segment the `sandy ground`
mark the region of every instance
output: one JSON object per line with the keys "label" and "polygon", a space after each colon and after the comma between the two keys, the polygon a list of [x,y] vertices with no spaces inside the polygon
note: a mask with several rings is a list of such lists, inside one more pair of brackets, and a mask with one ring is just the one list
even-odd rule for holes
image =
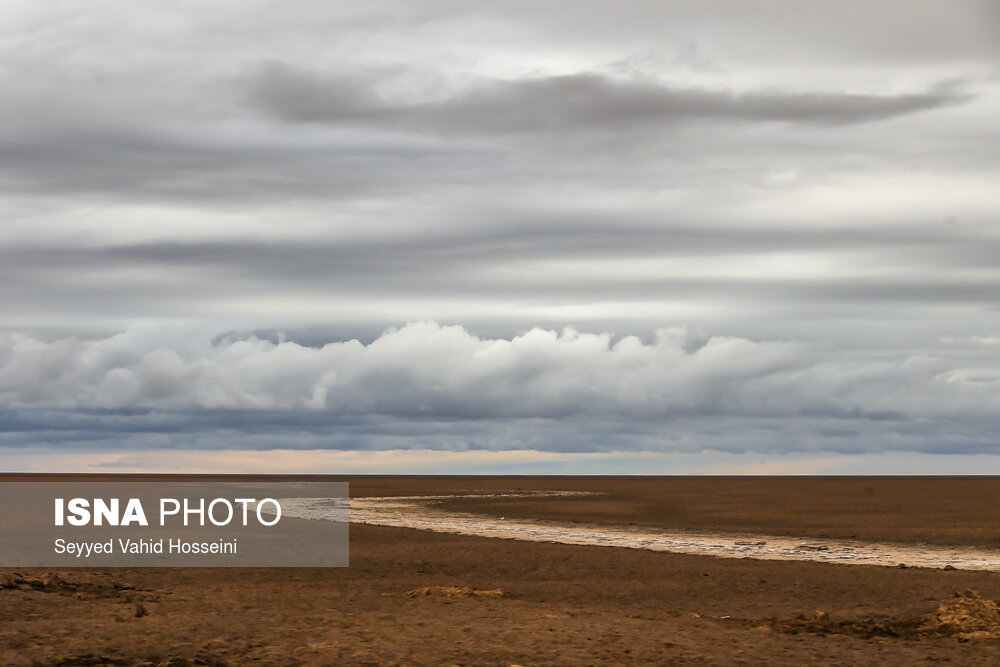
{"label": "sandy ground", "polygon": [[[781,477],[557,478],[455,478],[443,483],[449,488],[489,489],[494,485],[532,489],[544,488],[604,492],[606,496],[538,500],[462,501],[445,507],[527,518],[582,521],[707,531],[744,532],[817,538],[839,538],[1000,547],[1000,477]],[[422,489],[420,482],[401,483],[404,488]],[[356,484],[360,493],[369,485]]]}
{"label": "sandy ground", "polygon": [[[0,661],[4,664],[405,664],[409,665],[668,664],[1000,664],[1000,611],[989,601],[1000,597],[1000,573],[724,559],[622,549],[496,540],[384,527],[352,526],[351,567],[338,569],[211,570],[207,569],[0,570]],[[719,529],[730,524],[764,532],[835,536],[839,502],[855,520],[840,527],[866,537],[917,535],[923,540],[989,545],[987,512],[1000,480],[846,480],[823,482],[823,493],[814,492],[816,480],[668,480],[373,478],[351,481],[354,495],[435,494],[481,488],[612,488],[603,505],[575,500],[534,507],[526,500],[502,501],[526,516],[548,511],[565,520],[642,522]],[[949,508],[919,519],[937,495]],[[968,588],[980,592],[981,599],[954,596]],[[656,514],[657,505],[678,508],[673,515]],[[707,501],[695,507],[699,482]],[[796,494],[812,511],[796,507]]]}

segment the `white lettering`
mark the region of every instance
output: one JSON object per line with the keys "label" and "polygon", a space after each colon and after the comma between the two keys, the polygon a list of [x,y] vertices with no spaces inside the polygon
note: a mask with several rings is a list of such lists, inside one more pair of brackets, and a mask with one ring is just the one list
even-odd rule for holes
{"label": "white lettering", "polygon": [[124,515],[121,520],[121,524],[126,526],[135,523],[142,526],[148,526],[148,522],[139,499],[133,498],[128,501],[125,510]]}
{"label": "white lettering", "polygon": [[[161,526],[165,525],[166,516],[171,515],[177,515],[180,511],[180,503],[176,499],[168,498],[161,498],[160,503],[160,524]],[[168,503],[172,503],[173,509],[169,511],[165,510]]]}
{"label": "white lettering", "polygon": [[[277,524],[281,518],[281,507],[279,503],[272,498],[266,498],[257,503],[257,516],[260,523],[265,526],[271,526]],[[274,521],[269,522],[265,521],[262,516],[262,508],[265,503],[270,503],[274,505],[275,511],[270,513],[275,515]]]}
{"label": "white lettering", "polygon": [[90,521],[89,503],[86,499],[80,498],[74,498],[69,501],[67,508],[71,514],[68,518],[69,523],[74,526],[82,526],[87,525]]}

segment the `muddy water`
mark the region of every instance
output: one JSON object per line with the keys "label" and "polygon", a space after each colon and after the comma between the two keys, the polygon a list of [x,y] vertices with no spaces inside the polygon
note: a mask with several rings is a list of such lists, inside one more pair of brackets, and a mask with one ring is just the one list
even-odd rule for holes
{"label": "muddy water", "polygon": [[[465,535],[530,541],[640,549],[731,558],[752,558],[778,560],[804,560],[836,563],[893,566],[900,565],[941,568],[949,565],[956,568],[1000,571],[1000,550],[827,539],[804,542],[796,538],[754,534],[733,534],[675,531],[638,527],[619,527],[504,518],[443,510],[437,506],[437,502],[457,496],[354,498],[350,500],[350,521],[355,523],[410,528]],[[304,518],[319,519],[343,516],[342,500],[340,510],[328,499],[282,499],[283,515]],[[576,492],[537,492],[531,495],[584,495]],[[508,493],[504,494],[475,494],[491,497],[526,495]]]}

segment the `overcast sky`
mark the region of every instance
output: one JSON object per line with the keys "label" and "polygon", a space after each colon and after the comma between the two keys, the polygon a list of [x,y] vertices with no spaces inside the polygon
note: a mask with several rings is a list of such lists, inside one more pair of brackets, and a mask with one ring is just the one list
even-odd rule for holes
{"label": "overcast sky", "polygon": [[934,471],[945,454],[982,473],[981,457],[1000,454],[1000,5],[990,1],[800,3],[795,1],[561,2],[10,2],[0,14],[0,449],[6,468],[268,469],[268,453],[299,470],[531,470],[672,472],[711,468],[713,461],[767,462],[777,471],[814,471],[794,462],[870,456],[874,471]]}

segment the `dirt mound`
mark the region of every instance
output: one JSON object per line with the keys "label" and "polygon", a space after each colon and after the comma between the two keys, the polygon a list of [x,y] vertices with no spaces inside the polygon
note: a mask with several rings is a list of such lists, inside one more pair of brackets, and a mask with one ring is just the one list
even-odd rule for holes
{"label": "dirt mound", "polygon": [[983,598],[975,590],[966,590],[939,604],[938,610],[928,617],[900,618],[882,617],[871,617],[847,620],[833,620],[826,611],[816,610],[811,616],[801,615],[793,619],[772,619],[764,625],[777,631],[793,634],[804,632],[823,634],[846,634],[867,638],[880,637],[952,637],[960,640],[979,639],[1000,639],[1000,605],[995,601]]}
{"label": "dirt mound", "polygon": [[510,596],[502,589],[496,589],[482,590],[469,587],[445,586],[429,586],[415,589],[406,592],[407,596],[412,598],[427,597],[462,598],[504,598]]}
{"label": "dirt mound", "polygon": [[934,616],[926,625],[926,631],[963,638],[1000,638],[1000,608],[996,601],[982,598],[978,592],[968,589],[963,592],[956,593],[954,598],[942,602]]}

